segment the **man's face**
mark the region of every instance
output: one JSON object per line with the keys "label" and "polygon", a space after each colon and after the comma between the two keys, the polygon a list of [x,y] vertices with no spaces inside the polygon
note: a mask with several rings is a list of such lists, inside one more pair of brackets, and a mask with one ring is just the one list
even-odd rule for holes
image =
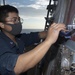
{"label": "man's face", "polygon": [[12,30],[11,26],[7,25],[8,24],[15,24],[19,22],[20,20],[20,19],[17,13],[13,12],[9,12],[11,13],[8,13],[8,17],[6,17],[4,25],[4,28],[2,28],[8,31],[11,31]]}
{"label": "man's face", "polygon": [[6,23],[10,23],[13,24],[18,23],[20,19],[17,13],[13,12],[9,12],[11,13],[8,13],[8,16],[5,20]]}
{"label": "man's face", "polygon": [[20,18],[17,13],[13,12],[9,13],[8,12],[8,17],[6,17],[4,22],[3,25],[4,26],[3,28],[0,24],[0,28],[1,27],[3,32],[9,34],[13,35],[17,35],[20,34],[20,33],[22,29],[22,23]]}

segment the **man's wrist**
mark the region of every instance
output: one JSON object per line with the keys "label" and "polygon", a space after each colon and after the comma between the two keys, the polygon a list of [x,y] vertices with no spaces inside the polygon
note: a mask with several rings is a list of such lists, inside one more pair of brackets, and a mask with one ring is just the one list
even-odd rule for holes
{"label": "man's wrist", "polygon": [[46,38],[47,34],[47,32],[45,31],[40,32],[38,34],[39,38],[44,39]]}

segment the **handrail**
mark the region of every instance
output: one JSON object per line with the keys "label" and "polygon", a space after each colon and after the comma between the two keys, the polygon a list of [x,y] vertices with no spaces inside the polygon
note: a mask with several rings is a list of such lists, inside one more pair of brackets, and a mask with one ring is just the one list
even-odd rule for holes
{"label": "handrail", "polygon": [[0,6],[3,5],[5,5],[5,0],[0,0]]}

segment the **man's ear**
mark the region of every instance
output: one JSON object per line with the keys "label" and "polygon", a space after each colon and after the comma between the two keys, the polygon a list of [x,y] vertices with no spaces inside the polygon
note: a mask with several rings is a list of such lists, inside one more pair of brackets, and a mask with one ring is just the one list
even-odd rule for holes
{"label": "man's ear", "polygon": [[0,28],[4,28],[4,25],[1,21],[0,24]]}

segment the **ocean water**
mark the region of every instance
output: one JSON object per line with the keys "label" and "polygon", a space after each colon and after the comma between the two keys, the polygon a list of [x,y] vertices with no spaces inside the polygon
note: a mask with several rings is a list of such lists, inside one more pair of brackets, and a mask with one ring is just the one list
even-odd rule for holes
{"label": "ocean water", "polygon": [[43,29],[22,29],[22,32],[20,33],[26,33],[35,32],[39,32],[45,30]]}

